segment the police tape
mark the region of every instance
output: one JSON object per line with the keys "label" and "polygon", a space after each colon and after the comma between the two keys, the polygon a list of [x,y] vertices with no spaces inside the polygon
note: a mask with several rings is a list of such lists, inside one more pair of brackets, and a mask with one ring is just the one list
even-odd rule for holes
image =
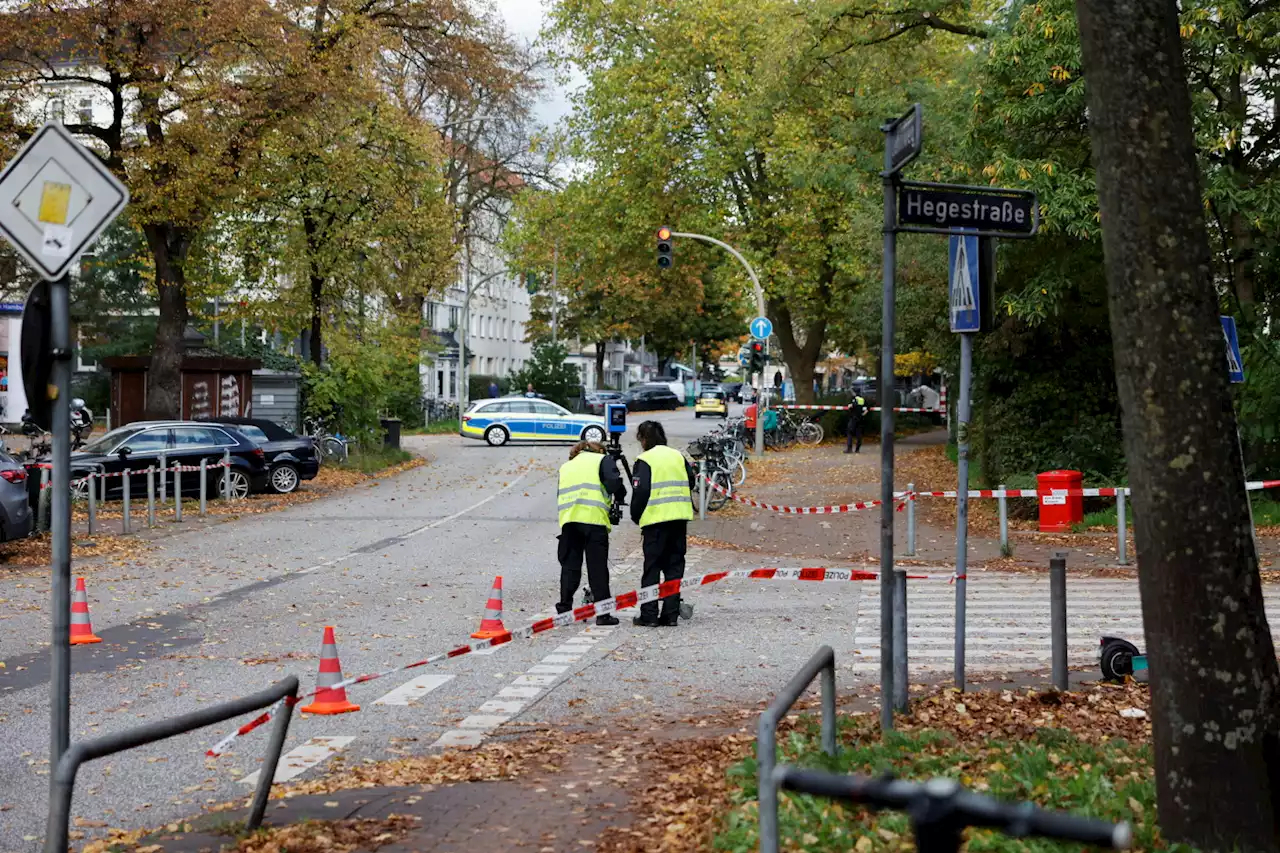
{"label": "police tape", "polygon": [[[882,505],[882,500],[876,500],[837,505],[801,507],[769,504],[740,496],[712,481],[703,474],[698,477],[707,483],[708,487],[736,502],[782,514],[807,515],[819,515],[849,513],[870,509]],[[895,497],[899,497],[904,500],[911,500],[910,493],[895,493]],[[906,504],[901,501],[895,509],[900,512]]]}
{"label": "police tape", "polygon": [[[851,407],[847,405],[838,406],[834,405],[810,405],[786,404],[772,407],[781,410],[804,411],[848,411]],[[945,414],[945,408],[895,407],[891,411],[898,412],[939,414]],[[882,411],[881,407],[868,407],[868,411]]]}
{"label": "police tape", "polygon": [[[201,466],[195,465],[182,465],[176,464],[162,468],[153,466],[117,472],[89,472],[69,482],[72,487],[88,483],[96,479],[104,480],[123,476],[127,474],[139,476],[163,472],[179,472],[183,473],[198,472],[202,470]],[[232,467],[230,462],[220,460],[214,463],[206,464],[203,468],[206,472],[226,467]],[[36,463],[29,466],[39,469],[52,469],[52,465],[45,463]],[[52,487],[52,481],[42,481],[39,489],[43,490]]]}
{"label": "police tape", "polygon": [[[1101,488],[1063,489],[1058,488],[1040,489],[1019,489],[967,490],[968,498],[1033,498],[1056,497],[1106,497],[1129,496],[1133,493],[1129,487],[1107,487]],[[959,491],[938,491],[916,490],[909,493],[896,493],[896,496],[909,495],[908,499],[915,499],[915,496],[954,498],[958,497]],[[1251,491],[1280,488],[1280,480],[1246,481],[1246,490]]]}
{"label": "police tape", "polygon": [[[518,639],[528,639],[551,630],[681,594],[690,590],[728,579],[769,580],[787,580],[809,582],[852,582],[877,580],[880,572],[858,569],[836,569],[821,567],[767,568],[724,570],[656,584],[579,607],[571,611],[541,618],[523,627],[488,639],[475,641],[407,664],[350,678],[296,697],[286,697],[223,738],[205,753],[209,758],[224,755],[235,741],[271,721],[281,709],[291,707],[317,695],[323,690],[335,690],[371,682],[394,674],[459,657],[481,650],[504,645]],[[955,580],[955,574],[916,573],[903,571],[897,573],[914,580]]]}

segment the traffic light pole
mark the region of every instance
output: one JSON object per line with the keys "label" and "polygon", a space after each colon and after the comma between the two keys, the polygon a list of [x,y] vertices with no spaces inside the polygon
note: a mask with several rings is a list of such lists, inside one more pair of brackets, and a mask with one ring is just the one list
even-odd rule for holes
{"label": "traffic light pole", "polygon": [[[689,232],[672,231],[671,236],[700,240],[720,247],[732,254],[745,268],[752,282],[756,299],[758,316],[767,317],[764,295],[757,275],[753,268],[741,253],[727,243],[707,235]],[[758,372],[760,387],[757,399],[757,412],[755,436],[755,454],[762,457],[764,452],[763,412],[764,394],[765,390],[763,368]]]}

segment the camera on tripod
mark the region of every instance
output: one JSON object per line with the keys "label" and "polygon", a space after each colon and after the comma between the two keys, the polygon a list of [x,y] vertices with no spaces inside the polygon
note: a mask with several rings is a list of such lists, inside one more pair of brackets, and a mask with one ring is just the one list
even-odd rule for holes
{"label": "camera on tripod", "polygon": [[[626,423],[627,409],[625,404],[615,403],[610,403],[605,405],[605,425],[608,436],[606,449],[610,456],[620,463],[628,483],[632,478],[631,470],[620,443],[620,438],[626,431]],[[621,522],[624,503],[615,497],[611,501],[609,512],[610,523],[615,525]]]}

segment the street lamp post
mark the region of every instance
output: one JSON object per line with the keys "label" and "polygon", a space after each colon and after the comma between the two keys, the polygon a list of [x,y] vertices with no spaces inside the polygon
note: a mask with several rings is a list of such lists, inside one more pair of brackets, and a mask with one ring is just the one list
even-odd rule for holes
{"label": "street lamp post", "polygon": [[478,289],[489,281],[502,275],[512,273],[507,268],[488,274],[474,283],[470,283],[471,265],[468,259],[459,333],[459,373],[460,377],[459,400],[459,418],[465,412],[469,402],[469,358],[466,351],[469,332],[469,306],[472,297]]}
{"label": "street lamp post", "polygon": [[[766,313],[764,294],[757,275],[753,268],[743,255],[730,245],[713,237],[697,233],[672,231],[670,236],[697,239],[721,247],[733,255],[745,268],[753,284],[757,304],[758,316],[765,317]],[[755,437],[755,454],[762,457],[764,452],[763,423],[763,412],[760,405],[765,401],[763,371],[759,374],[760,382],[760,391],[756,405],[758,410]],[[768,354],[768,342],[765,341],[765,353]]]}

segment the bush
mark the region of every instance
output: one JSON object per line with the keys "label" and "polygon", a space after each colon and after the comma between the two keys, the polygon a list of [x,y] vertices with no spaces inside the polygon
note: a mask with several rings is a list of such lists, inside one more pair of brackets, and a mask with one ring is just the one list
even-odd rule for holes
{"label": "bush", "polygon": [[581,392],[581,380],[577,366],[566,363],[568,350],[559,343],[542,343],[534,345],[533,356],[520,371],[513,374],[510,381],[513,388],[523,390],[531,383],[537,393],[567,408],[573,407]]}
{"label": "bush", "polygon": [[415,337],[408,336],[396,323],[377,330],[362,340],[340,333],[330,334],[328,361],[320,369],[309,363],[303,365],[305,410],[307,416],[332,421],[329,425],[353,441],[368,447],[380,446],[382,435],[380,420],[384,414],[400,417],[411,428],[422,423],[418,366],[420,359]]}
{"label": "bush", "polygon": [[480,374],[468,375],[469,400],[476,400],[489,398],[489,385],[496,381],[499,387],[499,395],[506,395],[512,393],[514,388],[511,378]]}

